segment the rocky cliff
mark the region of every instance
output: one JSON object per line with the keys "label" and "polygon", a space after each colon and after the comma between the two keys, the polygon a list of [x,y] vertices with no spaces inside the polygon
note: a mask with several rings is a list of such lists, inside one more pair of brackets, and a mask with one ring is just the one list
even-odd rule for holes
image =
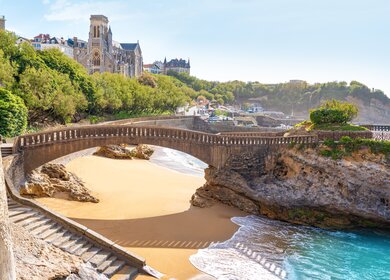
{"label": "rocky cliff", "polygon": [[319,155],[318,148],[286,148],[276,153],[271,153],[265,157],[258,155],[243,155],[239,158],[230,160],[224,168],[218,169],[210,167],[206,170],[206,183],[203,187],[199,188],[192,198],[193,205],[202,207],[210,205],[214,199],[236,207],[249,213],[265,215],[274,219],[278,219],[295,223],[327,227],[376,226],[390,226],[390,160],[383,155],[374,155],[366,150],[359,151],[348,158],[340,160],[335,160]]}

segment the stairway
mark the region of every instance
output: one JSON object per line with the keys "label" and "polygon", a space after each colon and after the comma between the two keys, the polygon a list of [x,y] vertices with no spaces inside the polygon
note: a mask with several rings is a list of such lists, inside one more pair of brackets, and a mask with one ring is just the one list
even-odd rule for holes
{"label": "stairway", "polygon": [[139,272],[137,268],[133,267],[114,253],[101,247],[85,236],[71,231],[55,221],[49,218],[40,212],[31,208],[22,205],[8,198],[9,217],[10,221],[21,226],[36,237],[45,241],[63,250],[79,257],[85,262],[89,262],[96,268],[98,272],[102,273],[110,278],[117,274],[124,275],[122,279],[130,280],[135,279]]}
{"label": "stairway", "polygon": [[7,143],[0,143],[1,151],[2,158],[3,157],[5,157],[13,154],[13,144]]}

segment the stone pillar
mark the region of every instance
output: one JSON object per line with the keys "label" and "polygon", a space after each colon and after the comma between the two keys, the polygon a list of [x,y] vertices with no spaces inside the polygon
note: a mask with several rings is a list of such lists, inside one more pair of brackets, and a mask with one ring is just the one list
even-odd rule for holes
{"label": "stone pillar", "polygon": [[1,154],[0,150],[0,280],[12,280],[16,279],[15,264],[13,250],[12,251],[13,245],[10,225],[8,219],[8,209],[6,191],[2,161]]}

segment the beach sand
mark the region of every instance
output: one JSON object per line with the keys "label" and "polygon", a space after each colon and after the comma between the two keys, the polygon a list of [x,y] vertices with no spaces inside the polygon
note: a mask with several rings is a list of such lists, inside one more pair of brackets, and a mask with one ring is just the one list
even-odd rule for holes
{"label": "beach sand", "polygon": [[[210,208],[201,209],[190,205],[189,200],[196,189],[204,184],[204,178],[180,173],[157,165],[145,160],[116,160],[93,156],[85,156],[70,161],[67,165],[68,170],[73,172],[79,176],[100,200],[98,204],[77,202],[53,198],[39,198],[40,202],[66,216],[71,218],[105,236],[131,251],[145,258],[147,264],[167,275],[162,279],[212,279],[195,268],[189,261],[189,256],[196,253],[198,249],[207,247],[211,242],[222,241],[230,238],[239,227],[230,221],[231,217],[245,215],[241,211],[221,204],[217,204]],[[154,279],[148,276],[140,276],[136,279]]]}

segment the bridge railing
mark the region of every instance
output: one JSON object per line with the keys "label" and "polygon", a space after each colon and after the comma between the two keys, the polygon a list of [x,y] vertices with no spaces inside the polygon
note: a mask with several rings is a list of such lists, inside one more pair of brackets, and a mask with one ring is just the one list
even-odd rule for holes
{"label": "bridge railing", "polygon": [[372,131],[379,131],[390,132],[390,125],[362,125],[362,126],[367,128],[368,129]]}
{"label": "bridge railing", "polygon": [[45,145],[56,143],[73,141],[83,139],[90,139],[116,137],[143,138],[146,139],[169,139],[172,141],[192,141],[190,142],[206,145],[281,145],[295,143],[317,143],[319,139],[315,136],[294,136],[288,137],[276,136],[240,136],[218,135],[188,130],[149,126],[145,127],[127,125],[113,126],[108,126],[97,125],[71,128],[64,128],[45,132],[29,134],[20,136],[16,139],[14,147],[14,153],[26,147]]}

